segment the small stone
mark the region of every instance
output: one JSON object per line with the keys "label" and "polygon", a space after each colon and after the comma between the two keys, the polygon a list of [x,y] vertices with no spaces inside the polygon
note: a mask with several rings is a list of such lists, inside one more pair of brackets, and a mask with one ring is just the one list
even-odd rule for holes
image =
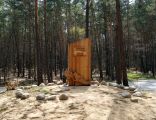
{"label": "small stone", "polygon": [[136,90],[136,87],[135,86],[131,86],[130,85],[129,90],[132,91]]}
{"label": "small stone", "polygon": [[30,94],[28,93],[23,93],[21,97],[21,99],[26,99],[30,97]]}
{"label": "small stone", "polygon": [[69,85],[65,83],[64,82],[63,87],[69,87]]}
{"label": "small stone", "polygon": [[53,83],[56,84],[57,84],[58,80],[53,80]]}
{"label": "small stone", "polygon": [[126,92],[121,93],[121,96],[125,98],[131,98],[131,94],[129,92],[125,91]]}
{"label": "small stone", "polygon": [[49,96],[45,99],[48,100],[56,100],[56,96]]}
{"label": "small stone", "polygon": [[38,86],[43,87],[46,85],[43,83],[42,83]]}
{"label": "small stone", "polygon": [[110,82],[109,85],[110,86],[117,87],[117,84],[115,83]]}
{"label": "small stone", "polygon": [[69,103],[69,108],[70,110],[77,109],[79,108],[73,103],[71,103],[70,105]]}
{"label": "small stone", "polygon": [[19,86],[19,89],[24,89],[24,86]]}
{"label": "small stone", "polygon": [[30,94],[29,96],[29,93],[22,92],[24,91],[20,89],[17,89],[15,94],[16,96],[16,98],[26,99],[29,98]]}
{"label": "small stone", "polygon": [[38,112],[28,114],[28,118],[33,119],[38,119],[42,117],[43,113],[39,111],[36,111]]}
{"label": "small stone", "polygon": [[95,85],[99,85],[100,83],[96,80],[94,80],[90,82],[92,83],[90,84]]}
{"label": "small stone", "polygon": [[64,94],[62,94],[59,96],[59,100],[68,100],[68,96]]}
{"label": "small stone", "polygon": [[57,85],[62,85],[63,83],[63,81],[59,81],[58,80]]}
{"label": "small stone", "polygon": [[21,98],[23,95],[23,91],[16,91],[15,96],[16,94],[16,98]]}
{"label": "small stone", "polygon": [[123,89],[125,87],[121,84],[117,84],[117,87],[121,89]]}
{"label": "small stone", "polygon": [[135,89],[134,92],[138,92],[138,89]]}
{"label": "small stone", "polygon": [[138,103],[138,99],[136,98],[131,98],[131,102],[133,102]]}
{"label": "small stone", "polygon": [[125,90],[129,90],[129,87],[128,86],[124,86],[123,90],[124,89]]}
{"label": "small stone", "polygon": [[94,84],[92,84],[91,87],[98,87],[100,85]]}
{"label": "small stone", "polygon": [[48,83],[47,86],[53,86],[55,84],[53,83]]}
{"label": "small stone", "polygon": [[22,91],[23,93],[23,89],[20,89],[20,88],[15,91]]}
{"label": "small stone", "polygon": [[50,94],[53,95],[57,95],[59,93],[55,92],[51,92]]}
{"label": "small stone", "polygon": [[36,85],[32,85],[32,88],[39,87]]}
{"label": "small stone", "polygon": [[36,96],[36,100],[45,100],[45,94],[40,94]]}
{"label": "small stone", "polygon": [[136,92],[132,94],[134,95],[133,96],[139,97],[143,97],[143,94],[140,92]]}
{"label": "small stone", "polygon": [[64,91],[70,91],[70,88],[66,87],[62,87],[61,89],[62,93]]}
{"label": "small stone", "polygon": [[31,89],[31,86],[24,86],[24,89]]}
{"label": "small stone", "polygon": [[103,81],[99,84],[103,85],[107,85],[107,82]]}

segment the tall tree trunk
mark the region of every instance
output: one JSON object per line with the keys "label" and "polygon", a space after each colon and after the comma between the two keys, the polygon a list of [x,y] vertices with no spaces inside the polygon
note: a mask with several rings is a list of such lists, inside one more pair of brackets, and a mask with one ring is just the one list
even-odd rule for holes
{"label": "tall tree trunk", "polygon": [[127,24],[126,22],[127,26],[126,25],[127,29],[127,47],[126,45],[127,51],[126,49],[127,53],[126,55],[128,56],[126,56],[127,60],[127,66],[129,69],[130,63],[130,44],[131,46],[130,41],[130,35],[129,22],[129,0],[126,1],[127,11],[127,22],[126,20]]}
{"label": "tall tree trunk", "polygon": [[40,45],[39,35],[38,22],[38,0],[35,0],[35,30],[36,44],[36,59],[37,71],[37,75],[38,85],[42,83],[43,81],[42,75],[41,60]]}
{"label": "tall tree trunk", "polygon": [[119,84],[123,83],[123,85],[128,86],[127,72],[126,67],[125,51],[125,47],[123,39],[123,36],[122,23],[120,9],[120,0],[116,0],[116,42],[117,58],[116,71],[116,75],[117,83]]}
{"label": "tall tree trunk", "polygon": [[[31,55],[32,54],[31,51],[32,49],[31,49],[31,23],[29,19],[28,46],[29,49],[28,49],[28,52],[29,54],[28,54],[28,79],[30,79],[31,77],[32,58],[31,58]],[[30,16],[30,13],[29,13],[29,16]],[[30,12],[30,11],[29,11]]]}
{"label": "tall tree trunk", "polygon": [[49,53],[48,55],[49,51],[49,46],[48,48],[49,45],[48,44],[47,31],[47,11],[46,13],[47,9],[46,4],[47,6],[46,2],[48,1],[44,0],[44,30],[45,44],[45,65],[46,63],[45,67],[46,66],[45,70],[46,68],[46,73],[48,80],[49,83],[53,82],[52,81],[50,74],[49,63]]}
{"label": "tall tree trunk", "polygon": [[90,0],[87,0],[86,7],[86,36],[84,37],[88,38],[89,36],[89,4]]}

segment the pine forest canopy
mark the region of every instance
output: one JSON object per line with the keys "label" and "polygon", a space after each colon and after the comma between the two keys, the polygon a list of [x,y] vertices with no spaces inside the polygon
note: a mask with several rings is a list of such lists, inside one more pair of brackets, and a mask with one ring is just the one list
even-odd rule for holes
{"label": "pine forest canopy", "polygon": [[88,37],[92,40],[92,76],[99,74],[100,79],[108,78],[110,80],[117,80],[118,83],[127,85],[127,69],[133,68],[144,73],[152,72],[155,77],[156,59],[156,1],[154,0],[83,0],[0,0],[0,78],[4,78],[5,80],[10,76],[24,77],[33,78],[42,82],[47,78],[50,83],[53,79],[53,77],[59,74],[60,78],[64,80],[64,72],[67,67],[67,45],[72,41]]}

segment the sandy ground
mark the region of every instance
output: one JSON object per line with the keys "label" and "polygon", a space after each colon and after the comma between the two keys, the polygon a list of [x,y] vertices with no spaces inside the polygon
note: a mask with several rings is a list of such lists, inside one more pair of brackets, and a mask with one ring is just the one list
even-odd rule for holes
{"label": "sandy ground", "polygon": [[130,82],[128,83],[130,84],[134,84],[132,85],[138,86],[136,87],[140,90],[151,91],[156,91],[156,80],[154,79],[150,79],[146,80],[142,79],[143,80],[138,80]]}
{"label": "sandy ground", "polygon": [[[61,86],[56,85],[42,88],[32,88],[26,91],[30,93],[31,97],[25,100],[15,99],[15,91],[9,91],[0,95],[0,120],[156,120],[156,93],[146,93],[148,97],[139,98],[139,103],[131,102],[130,98],[123,98],[118,94],[124,90],[107,86],[97,86],[75,87],[68,87],[71,89],[68,91],[61,91]],[[43,91],[47,93],[56,94],[58,100],[50,101],[36,101],[35,95]],[[65,101],[59,101],[58,96],[63,93],[68,94],[69,99]]]}

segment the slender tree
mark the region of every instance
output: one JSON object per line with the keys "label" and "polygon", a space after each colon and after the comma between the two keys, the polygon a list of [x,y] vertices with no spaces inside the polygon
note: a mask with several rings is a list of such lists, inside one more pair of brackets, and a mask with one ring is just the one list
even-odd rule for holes
{"label": "slender tree", "polygon": [[116,76],[117,82],[118,84],[122,84],[123,82],[123,85],[128,86],[127,72],[125,55],[125,47],[123,39],[123,36],[122,23],[120,9],[120,0],[116,0],[116,44],[115,42],[116,46],[117,55],[116,53],[117,60],[116,67]]}
{"label": "slender tree", "polygon": [[42,73],[42,69],[41,66],[42,68],[41,63],[41,56],[40,49],[41,51],[40,46],[39,32],[38,19],[38,0],[35,0],[35,35],[36,39],[35,37],[36,41],[36,60],[37,74],[38,85],[43,82]]}
{"label": "slender tree", "polygon": [[89,6],[90,0],[87,0],[86,3],[86,38],[90,37],[89,36]]}
{"label": "slender tree", "polygon": [[46,73],[48,80],[49,83],[52,82],[52,77],[51,79],[52,76],[50,74],[49,58],[49,53],[48,55],[49,51],[49,43],[48,45],[49,41],[48,43],[47,30],[47,0],[44,0],[44,31],[45,45],[45,65]]}

